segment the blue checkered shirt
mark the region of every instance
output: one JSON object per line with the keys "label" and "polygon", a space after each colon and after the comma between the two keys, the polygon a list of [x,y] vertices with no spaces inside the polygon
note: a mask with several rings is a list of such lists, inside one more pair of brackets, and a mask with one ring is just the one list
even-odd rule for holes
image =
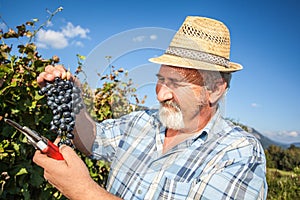
{"label": "blue checkered shirt", "polygon": [[247,133],[240,128],[223,119],[218,112],[203,130],[187,139],[167,152],[162,154],[166,128],[159,122],[157,110],[144,111],[134,112],[119,119],[111,119],[97,124],[97,135],[93,147],[93,157],[96,159],[105,159],[111,162],[111,166],[107,188],[109,192],[124,199],[174,199],[178,200],[183,199],[211,199],[215,200],[222,199],[266,199],[267,192],[266,173],[266,162],[264,152],[258,140],[252,135]]}

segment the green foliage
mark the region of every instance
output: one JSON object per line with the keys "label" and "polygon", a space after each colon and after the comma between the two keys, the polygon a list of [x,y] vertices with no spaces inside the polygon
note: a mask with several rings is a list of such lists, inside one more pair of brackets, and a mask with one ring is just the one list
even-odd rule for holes
{"label": "green foliage", "polygon": [[282,149],[280,146],[270,145],[265,151],[267,162],[267,180],[269,189],[268,190],[268,199],[273,200],[286,200],[300,199],[300,148],[296,147],[297,146],[292,145],[287,149]]}
{"label": "green foliage", "polygon": [[281,147],[273,145],[270,145],[265,151],[265,152],[267,159],[267,167],[271,168],[275,168],[280,170],[291,171],[298,167],[299,169],[300,165],[300,148],[295,146],[296,145],[292,145],[287,149],[282,149]]}
{"label": "green foliage", "polygon": [[[26,137],[8,125],[4,123],[3,118],[8,118],[27,126],[38,132],[51,140],[55,140],[55,135],[49,131],[52,114],[46,103],[46,97],[37,95],[39,88],[36,80],[39,73],[43,71],[46,66],[50,64],[55,64],[59,62],[59,57],[54,56],[50,59],[44,59],[38,53],[36,45],[32,41],[37,32],[47,24],[57,12],[63,10],[59,7],[55,12],[51,13],[49,19],[43,24],[36,28],[37,19],[28,22],[6,32],[0,32],[0,38],[2,42],[0,45],[0,187],[0,199],[67,199],[43,178],[43,170],[32,162],[35,149],[27,143]],[[144,102],[144,98],[141,102],[137,97],[131,81],[125,82],[120,81],[123,75],[127,76],[123,69],[116,69],[112,66],[110,74],[103,76],[101,80],[105,81],[101,87],[99,87],[94,95],[85,83],[83,84],[84,94],[84,100],[89,110],[96,121],[100,121],[126,114],[140,107],[135,105]],[[78,152],[78,154],[86,164],[93,179],[100,185],[105,187],[109,171],[109,163],[101,161],[92,160]],[[81,67],[84,56],[77,55],[78,63],[78,67],[75,74],[84,73]],[[127,97],[134,97],[135,101],[134,104],[129,103]],[[12,47],[17,43],[17,48]],[[27,42],[22,43],[23,39]],[[92,95],[96,98],[91,99]],[[14,44],[6,44],[10,42]]]}
{"label": "green foliage", "polygon": [[53,140],[53,135],[48,134],[49,124],[52,117],[50,110],[46,106],[45,98],[38,95],[38,86],[36,80],[38,74],[44,70],[45,66],[54,63],[53,59],[43,59],[39,56],[35,44],[30,42],[23,44],[17,45],[17,52],[14,52],[13,45],[6,44],[6,41],[18,42],[24,37],[30,40],[36,34],[30,30],[36,21],[31,21],[16,27],[16,31],[10,28],[6,33],[1,33],[0,37],[2,42],[0,45],[0,174],[1,172],[0,183],[1,187],[0,194],[1,199],[44,199],[59,198],[60,194],[44,180],[42,169],[32,163],[32,158],[35,151],[33,147],[27,144],[26,137],[3,122],[3,118],[6,117],[26,125],[31,128],[38,131]]}
{"label": "green foliage", "polygon": [[[102,121],[106,119],[113,118],[117,118],[136,110],[142,108],[138,105],[144,103],[146,96],[140,101],[136,94],[135,95],[136,90],[133,86],[132,80],[130,78],[126,83],[125,81],[121,82],[121,79],[128,76],[128,73],[123,74],[125,69],[121,68],[116,70],[114,66],[110,66],[110,74],[105,75],[101,77],[101,80],[104,80],[102,87],[97,89],[95,93],[94,104],[94,112],[96,113],[96,117],[98,121]],[[130,102],[130,98],[134,97],[134,103]]]}
{"label": "green foliage", "polygon": [[300,197],[300,175],[292,172],[287,172],[276,169],[268,169],[267,172],[267,180],[269,188],[268,191],[268,195],[267,199],[270,200],[290,200],[299,199]]}

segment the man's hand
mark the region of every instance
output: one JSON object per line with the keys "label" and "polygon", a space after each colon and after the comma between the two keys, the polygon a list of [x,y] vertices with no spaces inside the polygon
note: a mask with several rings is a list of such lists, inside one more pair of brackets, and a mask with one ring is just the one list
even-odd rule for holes
{"label": "man's hand", "polygon": [[89,186],[93,181],[90,176],[88,170],[85,165],[82,161],[77,155],[72,148],[71,148],[63,144],[60,150],[65,160],[60,161],[50,158],[46,155],[41,153],[41,152],[37,150],[33,158],[33,161],[40,166],[44,168],[44,175],[45,179],[59,190],[66,196],[69,198],[74,197],[74,195],[80,195],[85,193]]}
{"label": "man's hand", "polygon": [[67,198],[76,200],[83,199],[98,199],[105,198],[107,199],[116,197],[110,194],[91,179],[89,172],[83,161],[80,158],[73,149],[65,145],[60,146],[60,151],[63,156],[65,160],[56,160],[51,158],[46,155],[41,153],[40,151],[36,151],[33,160],[36,164],[44,168],[44,176],[46,180],[64,194]]}
{"label": "man's hand", "polygon": [[56,77],[58,77],[62,79],[66,79],[68,80],[73,79],[73,77],[70,72],[67,72],[65,68],[61,65],[55,65],[57,66],[49,65],[45,67],[45,71],[39,74],[38,78],[37,76],[37,81],[40,87],[43,87],[47,81],[49,82],[53,82]]}

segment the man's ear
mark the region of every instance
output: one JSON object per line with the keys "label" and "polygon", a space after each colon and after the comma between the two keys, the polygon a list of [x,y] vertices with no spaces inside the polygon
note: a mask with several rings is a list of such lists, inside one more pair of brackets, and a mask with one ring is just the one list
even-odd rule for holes
{"label": "man's ear", "polygon": [[215,105],[225,92],[226,92],[227,84],[223,79],[221,79],[217,81],[213,89],[209,91],[209,99],[210,105]]}

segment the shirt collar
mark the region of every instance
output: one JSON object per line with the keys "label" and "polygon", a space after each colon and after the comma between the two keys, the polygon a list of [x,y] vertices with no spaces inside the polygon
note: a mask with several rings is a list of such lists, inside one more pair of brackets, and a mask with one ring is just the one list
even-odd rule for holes
{"label": "shirt collar", "polygon": [[220,127],[216,127],[220,124],[219,122],[222,118],[221,116],[220,109],[217,109],[215,114],[214,114],[212,118],[203,129],[199,131],[199,134],[194,135],[192,139],[193,143],[194,142],[199,139],[203,140],[204,141],[209,140],[215,135],[217,131]]}

